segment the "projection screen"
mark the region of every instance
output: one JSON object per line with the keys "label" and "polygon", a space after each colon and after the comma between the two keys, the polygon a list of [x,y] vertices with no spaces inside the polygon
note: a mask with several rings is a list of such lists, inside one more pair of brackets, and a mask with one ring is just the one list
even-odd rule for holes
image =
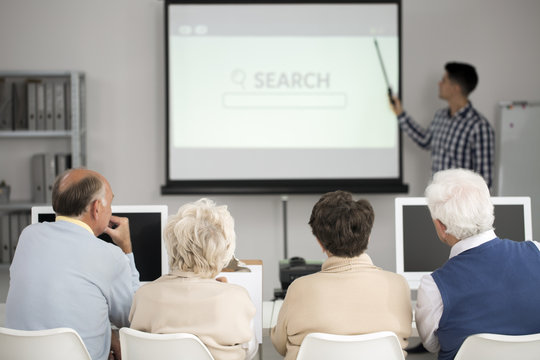
{"label": "projection screen", "polygon": [[161,188],[163,193],[316,193],[338,189],[360,192],[405,192],[408,187],[402,183],[401,154],[401,137],[395,115],[391,111],[388,98],[388,86],[397,92],[400,86],[400,1],[327,3],[294,2],[266,3],[251,2],[245,3],[165,1],[166,59],[166,127],[167,183]]}

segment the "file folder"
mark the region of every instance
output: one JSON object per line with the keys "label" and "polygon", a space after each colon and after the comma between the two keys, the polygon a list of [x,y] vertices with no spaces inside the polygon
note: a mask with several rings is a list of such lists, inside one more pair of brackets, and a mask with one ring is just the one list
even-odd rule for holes
{"label": "file folder", "polygon": [[37,113],[36,128],[38,130],[46,130],[45,119],[45,88],[43,83],[36,83],[36,115]]}
{"label": "file folder", "polygon": [[37,107],[36,98],[36,82],[27,82],[27,104],[28,130],[37,130],[37,124],[36,105]]}
{"label": "file folder", "polygon": [[0,81],[0,130],[13,130],[12,107],[13,107],[12,100],[12,82],[7,78],[2,78]]}
{"label": "file folder", "polygon": [[55,130],[66,130],[66,123],[65,92],[65,85],[63,81],[59,81],[54,84],[54,115],[55,127],[54,125]]}
{"label": "file folder", "polygon": [[56,175],[56,166],[55,155],[48,153],[42,153],[40,154],[35,154],[32,158],[31,162],[32,182],[32,196],[33,202],[40,203],[52,203],[52,190]]}
{"label": "file folder", "polygon": [[36,154],[32,156],[31,162],[32,200],[33,202],[38,203],[45,203],[45,167],[44,154]]}
{"label": "file folder", "polygon": [[1,255],[0,262],[3,263],[10,263],[10,246],[9,215],[5,213],[0,216],[0,257]]}
{"label": "file folder", "polygon": [[52,191],[54,183],[56,176],[56,168],[55,155],[47,153],[43,154],[44,168],[45,190],[45,202],[51,205],[52,201]]}
{"label": "file folder", "polygon": [[13,124],[14,130],[28,130],[27,111],[27,91],[26,84],[24,79],[18,79],[12,83],[12,89],[13,111]]}
{"label": "file folder", "polygon": [[44,100],[45,106],[45,130],[54,130],[54,107],[53,109],[54,100],[53,83],[47,80],[44,84],[45,92],[45,96]]}
{"label": "file folder", "polygon": [[56,165],[56,176],[71,168],[71,154],[64,153],[60,153],[55,155]]}

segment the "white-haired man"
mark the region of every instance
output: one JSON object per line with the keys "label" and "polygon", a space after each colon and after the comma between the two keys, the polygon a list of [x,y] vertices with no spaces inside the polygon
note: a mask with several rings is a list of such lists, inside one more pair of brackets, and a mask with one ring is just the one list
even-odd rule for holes
{"label": "white-haired man", "polygon": [[439,239],[451,247],[449,260],[440,268],[422,279],[417,295],[416,322],[419,334],[426,349],[432,352],[439,352],[439,359],[453,359],[466,337],[476,333],[492,333],[518,335],[540,332],[540,312],[537,307],[540,302],[540,289],[535,284],[540,284],[540,244],[532,241],[519,242],[498,238],[493,229],[494,209],[486,183],[481,176],[469,170],[453,169],[437,172],[425,192],[429,208]]}

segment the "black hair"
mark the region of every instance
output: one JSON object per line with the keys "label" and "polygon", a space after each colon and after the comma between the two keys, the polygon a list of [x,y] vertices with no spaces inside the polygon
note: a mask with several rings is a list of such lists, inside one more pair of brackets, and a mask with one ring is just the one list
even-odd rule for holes
{"label": "black hair", "polygon": [[460,87],[462,91],[463,95],[467,97],[476,87],[478,83],[478,76],[474,66],[464,63],[453,62],[449,62],[445,65],[445,69],[448,74],[449,79],[457,83]]}

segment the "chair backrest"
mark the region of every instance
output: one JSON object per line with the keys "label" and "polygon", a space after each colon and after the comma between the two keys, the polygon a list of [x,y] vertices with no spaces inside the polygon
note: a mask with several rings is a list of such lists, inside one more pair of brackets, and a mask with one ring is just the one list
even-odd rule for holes
{"label": "chair backrest", "polygon": [[121,354],[123,360],[146,360],[150,359],[171,360],[214,360],[207,347],[201,341],[198,337],[192,334],[185,333],[165,334],[158,334],[148,333],[129,328],[120,328],[119,335],[120,333]]}
{"label": "chair backrest", "polygon": [[36,359],[45,360],[92,360],[82,340],[75,330],[68,328],[59,328],[43,330],[30,331],[9,329],[0,327],[0,356],[2,359],[19,360],[32,360]]}
{"label": "chair backrest", "polygon": [[483,333],[469,336],[464,342],[456,355],[455,360],[484,359],[496,360],[503,359],[516,359],[525,360],[540,359],[540,334],[522,335],[504,335]]}
{"label": "chair backrest", "polygon": [[300,347],[297,360],[316,360],[339,359],[341,360],[358,359],[368,360],[373,359],[398,360],[404,360],[403,352],[397,336],[393,332],[387,331],[379,332],[360,335],[340,335],[321,333],[310,333],[304,339]]}

